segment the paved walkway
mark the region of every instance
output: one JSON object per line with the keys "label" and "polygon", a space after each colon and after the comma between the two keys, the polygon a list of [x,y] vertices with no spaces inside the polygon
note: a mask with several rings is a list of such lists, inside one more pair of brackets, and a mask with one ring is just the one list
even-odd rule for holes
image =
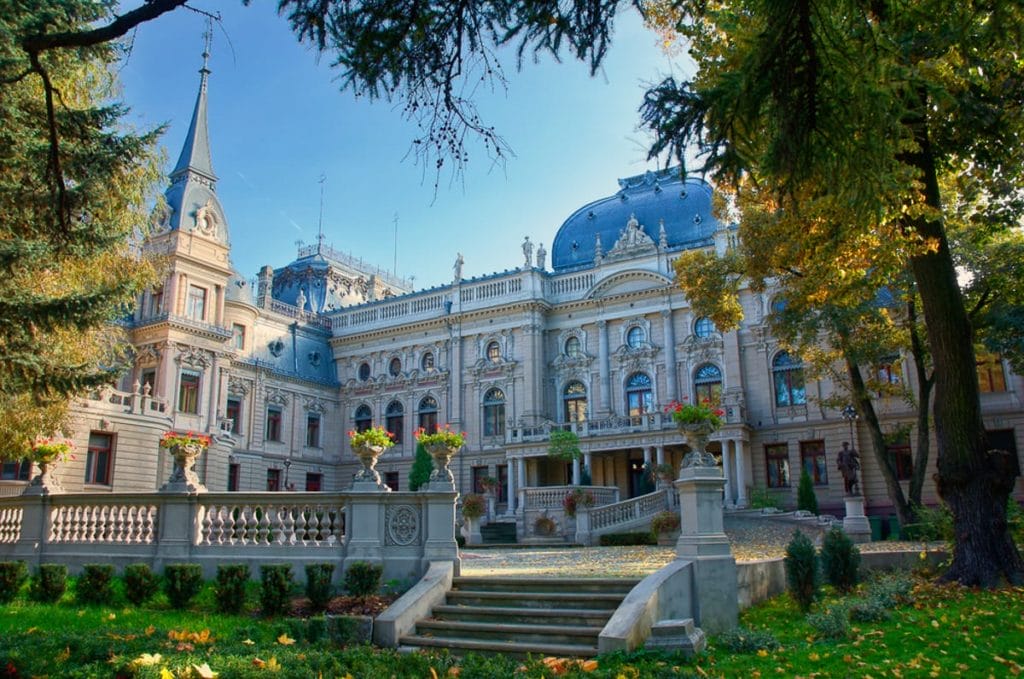
{"label": "paved walkway", "polygon": [[[468,576],[513,576],[642,577],[654,572],[675,558],[674,547],[635,546],[625,547],[566,547],[513,548],[509,549],[479,549],[467,548],[462,551],[462,574]],[[797,525],[791,521],[768,518],[735,518],[727,516],[725,530],[732,544],[733,553],[738,562],[782,557]],[[862,552],[911,549],[919,551],[927,546],[920,542],[877,542],[858,546]],[[801,529],[811,533],[812,540],[819,537],[813,526],[802,525]]]}

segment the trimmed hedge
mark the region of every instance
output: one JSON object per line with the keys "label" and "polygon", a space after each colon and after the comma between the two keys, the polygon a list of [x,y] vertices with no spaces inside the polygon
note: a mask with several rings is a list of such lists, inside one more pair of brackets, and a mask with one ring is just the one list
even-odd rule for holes
{"label": "trimmed hedge", "polygon": [[28,571],[26,563],[22,561],[9,561],[5,562],[0,562],[0,603],[9,603],[16,597],[20,589],[28,578]]}
{"label": "trimmed hedge", "polygon": [[214,589],[214,595],[218,612],[226,613],[239,613],[244,606],[246,595],[246,586],[250,576],[249,566],[243,564],[226,564],[218,565]]}
{"label": "trimmed hedge", "polygon": [[290,603],[290,593],[292,582],[291,564],[268,564],[261,566],[261,586],[260,597],[262,613],[266,616],[280,615],[285,614],[289,611]]}
{"label": "trimmed hedge", "polygon": [[55,603],[62,597],[66,590],[67,584],[67,566],[60,564],[41,564],[37,572],[32,578],[30,586],[30,598],[35,601],[43,603]]}
{"label": "trimmed hedge", "polygon": [[352,596],[361,597],[369,596],[378,593],[383,572],[383,565],[376,565],[366,562],[354,562],[347,569],[344,576],[345,588]]}
{"label": "trimmed hedge", "polygon": [[151,569],[148,564],[142,563],[128,564],[124,570],[125,592],[126,597],[133,605],[141,605],[153,597],[159,589],[159,577]]}
{"label": "trimmed hedge", "polygon": [[77,601],[85,604],[96,605],[110,603],[112,595],[112,585],[115,575],[114,565],[108,564],[94,564],[84,564],[82,573],[77,580],[75,592]]}
{"label": "trimmed hedge", "polygon": [[598,542],[602,546],[624,546],[647,545],[657,545],[657,538],[650,532],[630,532],[626,533],[613,533],[601,535]]}
{"label": "trimmed hedge", "polygon": [[325,610],[331,598],[331,583],[335,565],[331,563],[317,563],[305,565],[306,582],[305,591],[313,609],[317,611]]}
{"label": "trimmed hedge", "polygon": [[177,609],[182,609],[186,608],[202,587],[203,581],[201,565],[197,564],[172,564],[165,567],[164,573],[165,579],[165,591],[172,606]]}

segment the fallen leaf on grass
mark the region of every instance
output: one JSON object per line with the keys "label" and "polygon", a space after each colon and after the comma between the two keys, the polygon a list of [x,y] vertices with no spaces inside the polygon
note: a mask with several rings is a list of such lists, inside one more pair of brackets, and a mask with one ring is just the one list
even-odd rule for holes
{"label": "fallen leaf on grass", "polygon": [[218,676],[217,672],[212,671],[212,670],[207,662],[202,665],[197,665],[193,664],[192,667],[195,674],[200,679],[214,679]]}
{"label": "fallen leaf on grass", "polygon": [[288,637],[287,633],[283,633],[277,638],[277,642],[282,645],[292,645],[295,643],[295,639]]}

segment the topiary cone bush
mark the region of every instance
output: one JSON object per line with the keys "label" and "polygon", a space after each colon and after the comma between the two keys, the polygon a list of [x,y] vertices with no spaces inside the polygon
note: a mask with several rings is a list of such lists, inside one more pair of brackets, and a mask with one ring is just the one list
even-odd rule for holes
{"label": "topiary cone bush", "polygon": [[416,491],[429,482],[430,476],[433,469],[433,461],[429,453],[422,443],[417,443],[414,462],[409,473],[409,491]]}
{"label": "topiary cone bush", "polygon": [[850,591],[859,583],[859,569],[861,558],[859,550],[854,544],[848,535],[839,527],[833,527],[825,536],[821,553],[822,569],[828,582],[838,590],[845,593]]}
{"label": "topiary cone bush", "polygon": [[266,616],[281,615],[288,613],[290,608],[290,593],[292,582],[291,564],[266,564],[261,566],[261,587],[260,596],[262,613]]}
{"label": "topiary cone bush", "polygon": [[805,468],[801,474],[798,489],[798,497],[797,499],[798,509],[808,511],[816,515],[820,513],[812,479]]}
{"label": "topiary cone bush", "polygon": [[17,595],[20,589],[28,578],[28,570],[25,561],[7,561],[5,562],[0,562],[0,603],[10,603]]}
{"label": "topiary cone bush", "polygon": [[792,539],[787,546],[784,562],[788,588],[791,595],[802,611],[806,613],[819,594],[820,582],[819,576],[818,557],[814,546],[809,538],[799,531],[795,531]]}
{"label": "topiary cone bush", "polygon": [[306,594],[310,601],[311,607],[316,611],[325,611],[331,598],[331,582],[335,566],[331,563],[315,563],[305,565],[306,581]]}

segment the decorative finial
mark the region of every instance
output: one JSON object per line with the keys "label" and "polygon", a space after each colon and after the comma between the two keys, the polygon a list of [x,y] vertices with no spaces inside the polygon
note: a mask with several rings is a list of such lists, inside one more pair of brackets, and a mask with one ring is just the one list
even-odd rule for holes
{"label": "decorative finial", "polygon": [[208,64],[211,53],[213,30],[213,18],[208,16],[206,21],[207,27],[203,34],[204,40],[204,50],[202,54],[203,60],[203,65],[200,72],[205,73],[209,73],[209,69]]}

